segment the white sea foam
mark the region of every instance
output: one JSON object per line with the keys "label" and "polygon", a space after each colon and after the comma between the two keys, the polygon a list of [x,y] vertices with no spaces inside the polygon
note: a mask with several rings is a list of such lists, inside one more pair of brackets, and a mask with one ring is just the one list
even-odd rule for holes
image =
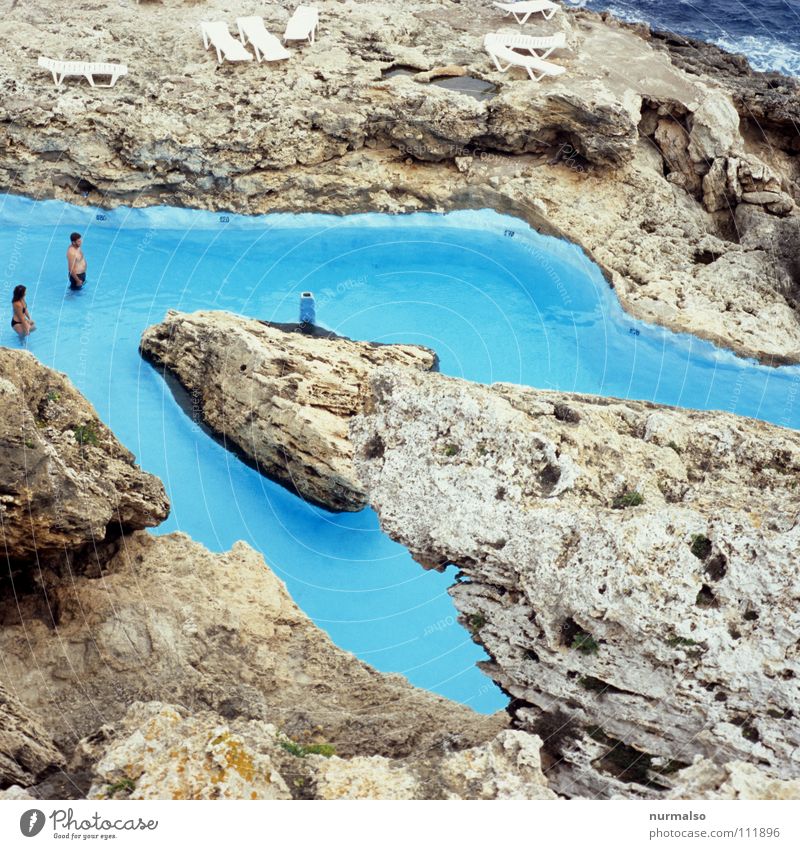
{"label": "white sea foam", "polygon": [[753,68],[760,71],[777,71],[789,75],[800,76],[800,50],[765,36],[739,36],[730,38],[722,37],[713,41],[722,48],[731,52],[744,54],[749,60]]}

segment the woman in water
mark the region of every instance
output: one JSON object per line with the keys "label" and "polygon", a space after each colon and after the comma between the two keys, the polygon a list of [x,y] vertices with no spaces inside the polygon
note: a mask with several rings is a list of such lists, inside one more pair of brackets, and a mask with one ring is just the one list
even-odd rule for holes
{"label": "woman in water", "polygon": [[18,334],[21,340],[31,333],[35,328],[35,324],[31,319],[28,310],[25,297],[26,293],[26,286],[19,285],[14,288],[12,299],[12,315],[11,326]]}

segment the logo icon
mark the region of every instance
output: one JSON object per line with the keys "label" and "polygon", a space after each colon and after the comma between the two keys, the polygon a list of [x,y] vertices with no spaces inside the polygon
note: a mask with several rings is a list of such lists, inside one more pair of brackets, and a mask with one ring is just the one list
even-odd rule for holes
{"label": "logo icon", "polygon": [[33,837],[39,834],[42,830],[45,824],[46,819],[44,813],[37,809],[31,809],[24,812],[20,819],[20,829],[23,835],[29,837]]}

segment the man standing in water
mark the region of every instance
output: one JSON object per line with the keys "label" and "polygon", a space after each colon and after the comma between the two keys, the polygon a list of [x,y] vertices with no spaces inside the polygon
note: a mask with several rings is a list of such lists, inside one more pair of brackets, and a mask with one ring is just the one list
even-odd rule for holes
{"label": "man standing in water", "polygon": [[87,263],[82,250],[82,238],[80,233],[74,232],[70,236],[71,244],[67,251],[67,255],[69,282],[70,289],[75,290],[81,289],[85,283]]}

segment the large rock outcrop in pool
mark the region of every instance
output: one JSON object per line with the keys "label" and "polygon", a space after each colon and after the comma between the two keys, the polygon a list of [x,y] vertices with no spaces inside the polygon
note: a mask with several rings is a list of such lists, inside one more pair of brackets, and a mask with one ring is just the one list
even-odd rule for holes
{"label": "large rock outcrop in pool", "polygon": [[427,370],[436,366],[436,354],[419,346],[371,344],[319,333],[310,335],[223,312],[204,311],[188,314],[170,311],[162,322],[145,330],[140,345],[143,354],[172,373],[192,396],[192,409],[198,411],[206,423],[264,474],[280,481],[307,499],[333,510],[358,511],[367,505],[366,495],[352,467],[352,450],[347,436],[349,419],[362,408],[368,374],[378,366],[391,365]]}
{"label": "large rock outcrop in pool", "polygon": [[[226,719],[270,721],[297,744],[330,744],[341,757],[377,755],[390,758],[418,756],[433,750],[459,750],[487,742],[506,726],[506,715],[485,716],[411,685],[400,675],[382,674],[337,647],[293,602],[281,581],[268,569],[261,556],[242,542],[224,554],[213,554],[181,533],[158,537],[141,532],[126,536],[117,554],[104,563],[101,580],[79,575],[50,589],[51,607],[58,613],[55,625],[31,614],[26,597],[0,599],[0,651],[3,681],[43,723],[63,752],[70,754],[81,736],[94,734],[100,725],[118,722],[135,700],[180,704],[190,711],[213,711]],[[85,764],[76,764],[75,772],[86,772]]]}
{"label": "large rock outcrop in pool", "polygon": [[0,530],[4,559],[14,569],[35,560],[38,565],[63,563],[64,559],[126,532],[155,526],[166,518],[170,507],[160,480],[136,467],[133,456],[98,418],[96,411],[63,375],[43,366],[30,353],[0,348]]}
{"label": "large rock outcrop in pool", "polygon": [[492,658],[484,670],[511,695],[516,725],[539,734],[553,759],[547,775],[554,789],[569,796],[656,795],[670,788],[667,775],[701,755],[718,762],[740,760],[759,765],[769,777],[800,777],[800,728],[794,719],[800,712],[800,622],[798,618],[800,527],[800,433],[723,413],[683,411],[644,403],[547,392],[505,385],[486,387],[440,376],[386,370],[372,377],[371,412],[352,421],[357,467],[384,529],[427,567],[455,562],[462,571],[451,593],[464,621]]}
{"label": "large rock outcrop in pool", "polygon": [[[197,28],[197,4],[105,4],[76,0],[71,5],[73,38],[91,41],[95,57],[149,69],[147,74],[131,72],[112,89],[93,88],[74,79],[54,99],[47,74],[31,65],[31,55],[62,55],[63,37],[56,0],[29,0],[8,6],[0,23],[0,83],[7,94],[0,105],[0,185],[8,191],[102,205],[153,203],[247,212],[398,212],[490,207],[520,216],[539,229],[564,236],[584,247],[604,269],[626,309],[637,317],[697,335],[769,363],[800,360],[800,275],[764,246],[770,235],[761,233],[757,244],[741,238],[736,211],[743,206],[766,211],[766,229],[796,234],[777,222],[797,217],[800,183],[797,82],[775,74],[754,73],[743,59],[705,45],[621,24],[608,15],[564,8],[551,21],[531,20],[524,29],[533,35],[565,31],[568,46],[551,57],[567,69],[563,76],[532,83],[521,68],[500,74],[482,47],[485,33],[516,26],[485,0],[405,0],[399,3],[322,1],[319,38],[264,75],[257,63],[218,66],[213,51],[204,52]],[[442,73],[465,74],[495,88],[484,101],[442,87]],[[269,30],[282,32],[292,7],[275,3],[262,10]],[[232,21],[231,3],[206,0],[203,14]]]}

